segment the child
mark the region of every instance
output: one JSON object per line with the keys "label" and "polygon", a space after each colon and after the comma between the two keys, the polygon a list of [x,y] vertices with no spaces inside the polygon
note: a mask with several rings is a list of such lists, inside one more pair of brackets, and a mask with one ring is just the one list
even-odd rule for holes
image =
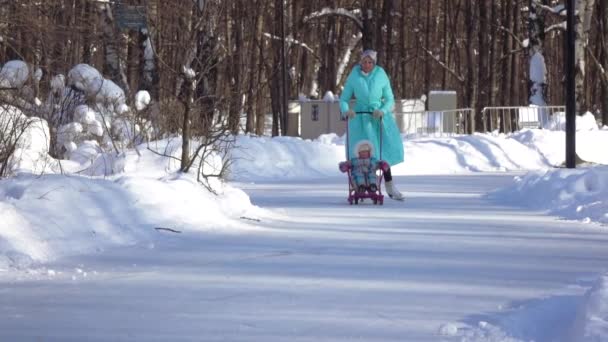
{"label": "child", "polygon": [[388,164],[382,161],[380,161],[372,155],[372,144],[366,140],[359,143],[355,148],[357,152],[357,157],[351,158],[350,161],[340,163],[340,170],[345,173],[349,168],[351,171],[351,182],[355,187],[356,191],[360,193],[370,192],[374,192],[378,191],[375,177],[377,170],[382,169],[384,170]]}

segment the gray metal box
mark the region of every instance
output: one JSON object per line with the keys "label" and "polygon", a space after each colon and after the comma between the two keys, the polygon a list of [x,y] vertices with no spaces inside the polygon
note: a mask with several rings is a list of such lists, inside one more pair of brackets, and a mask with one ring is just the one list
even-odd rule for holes
{"label": "gray metal box", "polygon": [[346,130],[346,121],[341,119],[339,101],[310,100],[300,102],[300,136],[304,139],[317,139],[321,134],[335,133],[340,136],[344,135]]}
{"label": "gray metal box", "polygon": [[439,133],[443,132],[446,133],[454,133],[456,125],[456,112],[450,112],[457,109],[457,95],[456,91],[448,90],[434,90],[429,92],[427,115],[428,119],[428,127]]}

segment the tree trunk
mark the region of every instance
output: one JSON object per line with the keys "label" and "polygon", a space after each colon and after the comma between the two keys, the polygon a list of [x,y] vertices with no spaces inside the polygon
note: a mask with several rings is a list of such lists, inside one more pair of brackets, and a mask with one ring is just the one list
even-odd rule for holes
{"label": "tree trunk", "polygon": [[152,101],[159,102],[159,86],[160,78],[157,67],[156,58],[152,41],[151,36],[148,30],[142,30],[139,34],[139,47],[140,51],[139,72],[140,78],[139,88],[143,90],[147,90],[150,94]]}
{"label": "tree trunk", "polygon": [[193,116],[192,113],[194,103],[195,85],[194,78],[189,75],[184,75],[184,81],[185,88],[182,94],[183,98],[182,100],[184,104],[184,113],[182,125],[182,152],[180,164],[180,171],[184,172],[188,172],[191,165],[190,158],[191,120]]}
{"label": "tree trunk", "polygon": [[[465,1],[465,26],[466,33],[465,37],[466,51],[466,66],[465,97],[466,105],[471,108],[477,108],[477,103],[475,95],[475,86],[474,65],[476,64],[474,58],[474,44],[473,33],[475,32],[472,0],[468,1]],[[475,118],[470,126],[473,131],[479,131],[483,130],[483,125],[480,124],[477,119],[482,113],[475,113]]]}
{"label": "tree trunk", "polygon": [[[400,24],[401,30],[400,29],[401,34],[399,38],[399,51],[401,51],[401,55],[399,59],[399,72],[398,74],[401,80],[400,85],[401,83],[401,96],[407,96],[407,88],[408,78],[406,77],[407,65],[406,61],[407,59],[407,52],[405,48],[405,44],[407,35],[407,20],[404,15],[402,15]],[[401,1],[401,13],[405,13],[406,9],[405,1]]]}
{"label": "tree trunk", "polygon": [[94,40],[93,33],[94,32],[93,27],[94,27],[93,23],[94,17],[93,6],[90,1],[81,0],[80,5],[82,8],[82,15],[79,21],[83,25],[82,44],[82,50],[81,59],[82,63],[88,64],[92,64],[92,58],[93,50],[92,41]]}
{"label": "tree trunk", "polygon": [[[598,16],[599,16],[601,28],[600,32],[598,32],[601,38],[601,57],[600,57],[602,66],[604,70],[604,73],[608,73],[608,5],[606,1],[600,1],[599,12]],[[602,123],[604,126],[608,126],[608,82],[606,82],[604,77],[604,80],[601,85],[602,113]]]}
{"label": "tree trunk", "polygon": [[121,57],[119,39],[115,28],[112,10],[109,4],[102,5],[103,7],[101,24],[102,22],[103,44],[105,49],[104,68],[104,73],[108,75],[110,79],[118,85],[124,92],[126,97],[128,98],[130,93],[125,70],[124,64]]}
{"label": "tree trunk", "polygon": [[[51,77],[57,74],[63,73],[67,73],[66,66],[64,62],[65,54],[65,43],[66,37],[65,33],[60,30],[55,30],[50,36],[52,41],[47,43],[52,46],[50,57],[49,70],[47,71]],[[65,21],[66,16],[65,11],[61,5],[56,5],[51,7],[51,11],[54,15],[54,22],[60,25],[68,25]]]}
{"label": "tree trunk", "polygon": [[[278,39],[273,39],[272,42],[273,51],[272,58],[272,64],[269,68],[269,77],[271,80],[271,95],[272,123],[272,136],[278,136],[280,133],[280,117],[282,116],[281,95],[281,70],[278,68],[281,64],[281,45],[279,45],[284,43]],[[274,11],[275,19],[282,15],[280,2],[284,0],[275,0],[274,5]],[[280,37],[279,20],[275,20],[273,23],[274,32],[273,33],[275,37]]]}
{"label": "tree trunk", "polygon": [[[430,0],[426,0],[426,12],[425,35],[424,42],[426,51],[430,51],[433,49],[430,42],[431,34],[431,13],[432,1]],[[424,91],[427,95],[431,89],[431,84],[432,72],[431,63],[432,61],[430,56],[425,56],[424,63],[424,73],[423,77],[424,87]]]}
{"label": "tree trunk", "polygon": [[[503,31],[502,49],[501,72],[501,81],[500,102],[502,106],[506,106],[510,100],[510,90],[509,83],[511,75],[511,60],[514,56],[510,53],[513,48],[513,37],[508,33]],[[503,21],[508,29],[511,30],[511,22],[512,2],[508,0],[503,6]]]}
{"label": "tree trunk", "polygon": [[362,20],[363,26],[362,35],[363,35],[362,39],[363,49],[371,49],[378,50],[376,32],[375,28],[377,28],[376,24],[376,15],[375,0],[365,0],[364,4],[361,9],[362,15]]}
{"label": "tree trunk", "polygon": [[[265,98],[260,92],[257,96],[256,105],[256,135],[265,135],[266,116],[267,110],[266,105]],[[261,42],[258,46],[258,50],[259,62],[257,67],[257,78],[260,84],[266,83],[265,88],[273,88],[268,86],[268,81],[269,77],[265,77],[265,68],[264,64],[265,58],[269,57],[265,54],[266,48]],[[256,72],[255,68],[253,72]]]}
{"label": "tree trunk", "polygon": [[[337,25],[335,16],[331,16],[327,19],[326,34],[323,38],[322,48],[323,56],[323,63],[319,71],[319,77],[321,80],[321,88],[323,92],[332,91],[330,92],[335,92],[336,84],[336,76],[337,72],[336,67],[337,62],[336,53],[336,33]],[[318,95],[323,96],[323,93]]]}
{"label": "tree trunk", "polygon": [[254,29],[254,34],[251,35],[249,61],[249,81],[247,89],[246,119],[245,132],[247,133],[251,133],[255,132],[256,122],[256,111],[257,107],[256,103],[258,102],[256,89],[259,84],[258,73],[256,70],[258,70],[262,67],[258,65],[258,51],[257,47],[259,43],[258,37],[261,37],[263,26],[263,16],[261,15],[260,6],[253,3],[253,7],[248,9],[257,14],[252,17],[252,26]]}
{"label": "tree trunk", "polygon": [[[410,31],[414,33],[409,37],[414,40],[415,47],[413,54],[414,55],[413,60],[412,72],[408,80],[409,86],[412,91],[417,88],[413,85],[418,83],[418,74],[424,72],[424,69],[419,66],[420,60],[423,53],[421,50],[421,45],[422,45],[420,37],[421,24],[420,21],[423,16],[422,9],[422,1],[416,1],[416,6],[417,4],[415,19],[410,20]],[[419,86],[424,94],[426,94],[426,90]]]}
{"label": "tree trunk", "polygon": [[[529,5],[529,39],[530,43],[529,50],[529,102],[531,105],[546,106],[546,85],[547,74],[544,55],[544,43],[545,33],[544,12],[543,8],[539,5],[538,0],[530,0]],[[547,5],[547,0],[543,0],[541,5]]]}
{"label": "tree trunk", "polygon": [[589,32],[591,28],[591,22],[593,9],[595,0],[578,0],[576,3],[576,7],[578,18],[576,28],[575,55],[576,71],[575,76],[576,110],[579,115],[589,110],[588,105],[585,101],[585,76],[586,70],[585,57],[586,49],[589,39]]}
{"label": "tree trunk", "polygon": [[386,27],[387,29],[385,42],[386,52],[383,57],[384,61],[383,65],[385,65],[387,73],[390,75],[393,75],[396,69],[393,56],[393,48],[394,46],[392,37],[393,35],[393,20],[394,2],[391,0],[385,0],[383,10],[383,22],[386,23]]}
{"label": "tree trunk", "polygon": [[229,96],[228,129],[234,134],[238,134],[240,119],[242,98],[241,93],[242,85],[241,74],[238,69],[242,63],[241,57],[243,52],[242,31],[242,21],[231,22],[231,17],[244,17],[239,15],[241,10],[240,5],[232,6],[231,10],[226,10],[225,22],[226,28],[226,35],[228,38],[229,56],[229,61],[228,70],[229,78],[228,82],[229,86]]}
{"label": "tree trunk", "polygon": [[129,30],[126,35],[127,39],[127,54],[126,67],[127,79],[129,83],[129,89],[138,90],[138,85],[141,83],[139,79],[140,72],[139,74],[141,60],[140,55],[141,50],[140,37],[139,31]]}
{"label": "tree trunk", "polygon": [[[484,131],[488,129],[493,129],[492,123],[488,121],[484,122],[482,110],[486,102],[487,86],[488,88],[487,80],[488,46],[487,31],[488,33],[487,12],[486,0],[480,0],[478,3],[479,18],[478,41],[479,46],[478,50],[477,69],[476,87],[475,117],[476,124],[479,129],[484,126]],[[484,118],[488,120],[492,118]]]}
{"label": "tree trunk", "polygon": [[499,39],[497,32],[496,18],[497,16],[497,6],[495,1],[491,1],[490,28],[490,33],[491,39],[489,49],[489,62],[487,67],[488,83],[486,102],[485,105],[490,106],[494,106],[496,102],[495,100],[496,80],[496,67],[497,62],[496,58],[497,50],[497,46]]}
{"label": "tree trunk", "polygon": [[[516,106],[521,104],[520,99],[520,81],[521,77],[520,72],[520,65],[519,60],[517,56],[513,56],[511,59],[511,72],[510,76],[509,89],[511,89],[511,97],[508,103],[512,106]],[[520,25],[520,17],[519,19],[520,10],[519,6],[513,4],[512,9],[513,13],[512,17],[513,27],[513,31],[512,31],[515,35],[519,35]]]}
{"label": "tree trunk", "polygon": [[[443,3],[443,38],[442,36],[443,42],[443,60],[446,66],[450,67],[449,54],[449,50],[450,44],[448,43],[449,37],[448,13],[450,4],[450,0],[444,0]],[[442,89],[447,89],[447,80],[448,72],[447,68],[443,68],[442,71],[441,85]]]}

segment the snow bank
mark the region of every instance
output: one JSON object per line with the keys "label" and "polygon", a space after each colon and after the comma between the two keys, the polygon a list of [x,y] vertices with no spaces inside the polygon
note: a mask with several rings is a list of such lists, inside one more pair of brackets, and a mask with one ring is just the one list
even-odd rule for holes
{"label": "snow bank", "polygon": [[231,180],[248,181],[258,179],[277,179],[318,178],[333,174],[339,174],[338,163],[344,156],[344,144],[335,134],[328,134],[313,141],[290,137],[261,137],[241,136],[237,137],[237,146],[232,153],[234,161],[231,171]]}
{"label": "snow bank", "polygon": [[605,341],[608,336],[608,275],[604,275],[599,278],[591,289],[585,294],[583,303],[580,307],[575,324],[572,328],[572,335],[569,341],[574,342],[592,342]]}
{"label": "snow bank", "polygon": [[599,166],[590,168],[566,169],[554,169],[543,171],[533,171],[522,177],[516,177],[512,185],[493,193],[488,196],[499,201],[532,208],[546,210],[550,213],[569,219],[578,220],[585,222],[592,222],[608,223],[608,166]]}
{"label": "snow bank", "polygon": [[[565,161],[565,133],[560,131],[526,130],[512,134],[479,134],[440,138],[404,139],[405,162],[393,167],[392,172],[396,175],[450,174],[473,172],[494,172],[528,170],[543,170],[562,165]],[[293,137],[277,137],[273,138],[244,136],[238,137],[232,176],[232,180],[277,179],[317,178],[339,174],[337,163],[344,159],[344,136],[340,137],[334,134],[325,134],[314,140],[305,140]],[[584,161],[608,165],[608,154],[598,147],[608,145],[608,130],[582,130],[577,133],[577,153]]]}
{"label": "snow bank", "polygon": [[109,247],[140,244],[145,246],[158,233],[155,228],[162,227],[187,232],[219,229],[239,226],[241,217],[260,217],[264,211],[252,205],[247,195],[242,191],[227,185],[214,184],[219,195],[214,195],[197,183],[192,175],[168,175],[162,178],[153,178],[135,173],[115,178],[103,179],[79,176],[21,174],[13,178],[0,180],[0,211],[2,218],[0,233],[0,269],[9,267],[24,268],[35,262],[45,262],[68,255],[97,253]]}
{"label": "snow bank", "polygon": [[[114,245],[132,244],[142,239],[145,232],[135,228],[140,216],[136,210],[128,193],[109,180],[97,180],[76,176],[46,175],[40,177],[29,174],[22,174],[10,179],[0,181],[0,200],[3,216],[8,213],[10,219],[2,224],[0,239],[0,255],[8,256],[12,267],[26,267],[30,261],[45,262],[66,255],[85,253],[93,253]],[[11,255],[19,255],[19,262],[12,261]]]}

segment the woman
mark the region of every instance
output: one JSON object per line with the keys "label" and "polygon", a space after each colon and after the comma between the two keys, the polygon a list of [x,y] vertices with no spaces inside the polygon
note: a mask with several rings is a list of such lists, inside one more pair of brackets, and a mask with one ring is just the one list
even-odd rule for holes
{"label": "woman", "polygon": [[[403,143],[400,132],[396,125],[394,117],[391,110],[394,105],[394,98],[389,79],[384,69],[377,65],[377,52],[373,50],[365,50],[362,54],[359,65],[354,67],[347,80],[340,98],[341,114],[343,118],[349,116],[349,138],[348,157],[356,156],[355,145],[362,140],[369,140],[374,144],[373,151],[380,151],[379,125],[382,125],[382,138],[381,155],[375,156],[387,162],[391,166],[401,163],[404,159]],[[392,179],[390,167],[384,173],[386,193],[392,198],[398,200],[404,200],[403,196],[396,187]],[[349,102],[354,94],[355,100],[354,110],[349,108]],[[373,113],[373,115],[356,115],[357,112]]]}

